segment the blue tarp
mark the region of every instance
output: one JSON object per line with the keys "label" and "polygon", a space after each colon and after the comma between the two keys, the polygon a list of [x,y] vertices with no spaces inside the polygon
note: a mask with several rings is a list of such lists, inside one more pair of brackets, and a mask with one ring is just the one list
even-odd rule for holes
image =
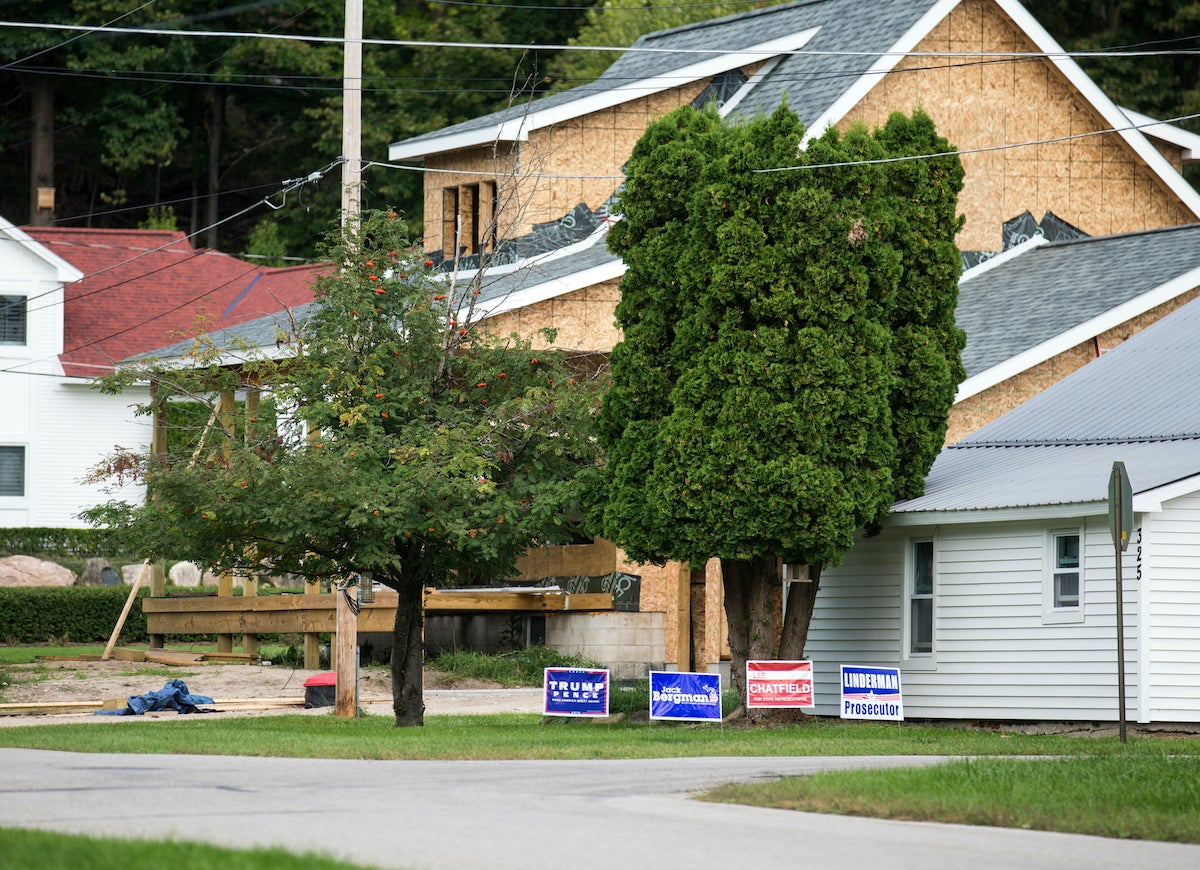
{"label": "blue tarp", "polygon": [[126,708],[119,710],[109,710],[99,711],[93,715],[140,715],[146,712],[172,709],[182,714],[199,712],[198,704],[213,704],[213,698],[207,696],[191,694],[183,681],[176,679],[168,680],[161,690],[137,696],[129,696]]}

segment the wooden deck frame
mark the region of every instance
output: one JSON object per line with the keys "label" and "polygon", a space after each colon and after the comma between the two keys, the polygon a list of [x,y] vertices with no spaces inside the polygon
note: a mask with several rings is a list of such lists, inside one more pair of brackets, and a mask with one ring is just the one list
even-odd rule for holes
{"label": "wooden deck frame", "polygon": [[[220,636],[297,633],[305,635],[305,669],[317,669],[318,634],[336,631],[336,601],[334,593],[304,593],[240,597],[232,596],[198,597],[147,597],[143,601],[148,633],[160,637],[188,634],[214,634]],[[430,613],[470,613],[487,612],[534,613],[607,611],[613,609],[612,593],[569,594],[559,591],[532,588],[495,590],[483,589],[442,590],[428,589],[425,594],[425,612]],[[361,632],[391,632],[395,621],[396,593],[377,590],[374,603],[362,605],[357,618],[357,629]]]}

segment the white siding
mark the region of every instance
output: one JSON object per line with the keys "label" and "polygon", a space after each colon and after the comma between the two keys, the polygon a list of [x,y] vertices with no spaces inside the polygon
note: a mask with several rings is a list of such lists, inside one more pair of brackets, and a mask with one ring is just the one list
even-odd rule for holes
{"label": "white siding", "polygon": [[[890,529],[877,538],[860,541],[840,567],[826,570],[818,597],[807,653],[818,671],[819,712],[836,715],[839,693],[836,675],[840,664],[897,664],[901,666],[906,718],[1029,720],[1115,720],[1117,716],[1114,550],[1103,516],[1049,524],[1036,521]],[[907,539],[932,536],[935,542],[934,653],[927,659],[902,659],[902,567]],[[1067,624],[1046,619],[1047,538],[1050,528],[1083,528],[1083,620]],[[1125,610],[1127,709],[1137,710],[1137,600],[1131,579],[1136,568],[1132,550],[1125,561],[1126,585]],[[872,617],[864,627],[856,623],[865,606]]]}
{"label": "white siding", "polygon": [[[1141,714],[1150,721],[1162,722],[1171,721],[1200,722],[1200,495],[1191,495],[1166,502],[1161,513],[1147,515],[1143,520],[1141,542],[1143,554],[1142,584],[1147,596],[1146,656],[1149,690]],[[1131,551],[1136,551],[1139,536],[1135,533]]]}
{"label": "white siding", "polygon": [[43,378],[48,382],[38,392],[36,415],[37,437],[29,476],[34,497],[29,526],[85,526],[77,516],[80,511],[113,498],[136,501],[142,498],[142,488],[134,485],[108,494],[100,484],[84,484],[83,479],[96,464],[117,446],[130,449],[146,449],[150,443],[151,423],[150,417],[135,417],[133,404],[148,401],[148,390],[141,388],[130,389],[118,396],[102,395],[88,384]]}
{"label": "white siding", "polygon": [[[0,345],[0,403],[0,444],[25,448],[25,496],[0,498],[0,526],[81,526],[77,513],[111,497],[96,486],[81,483],[88,471],[116,445],[134,449],[149,444],[149,419],[135,418],[129,405],[147,399],[146,390],[135,390],[118,397],[102,395],[83,382],[64,377],[58,355],[63,351],[63,279],[53,262],[38,257],[28,247],[6,239],[0,246],[0,294],[27,297],[26,345]],[[123,496],[138,500],[142,493],[137,489]]]}

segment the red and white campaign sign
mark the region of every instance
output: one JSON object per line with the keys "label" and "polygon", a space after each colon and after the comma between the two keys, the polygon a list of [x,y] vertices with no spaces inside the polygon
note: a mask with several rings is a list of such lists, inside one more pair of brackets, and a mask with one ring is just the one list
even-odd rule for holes
{"label": "red and white campaign sign", "polygon": [[812,661],[747,661],[747,706],[763,708],[814,708]]}

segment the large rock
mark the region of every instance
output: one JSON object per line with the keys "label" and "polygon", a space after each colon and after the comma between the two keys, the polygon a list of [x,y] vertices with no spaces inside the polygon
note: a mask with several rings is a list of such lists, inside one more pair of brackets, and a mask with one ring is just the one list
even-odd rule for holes
{"label": "large rock", "polygon": [[[143,563],[122,566],[121,570],[122,580],[124,585],[133,585],[141,574],[143,569]],[[150,585],[150,581],[152,566],[145,566],[146,573],[142,578],[142,584],[147,587]]]}
{"label": "large rock", "polygon": [[200,585],[202,574],[200,568],[195,563],[188,561],[180,561],[173,564],[168,573],[169,579],[174,585],[182,587],[195,587]]}
{"label": "large rock", "polygon": [[71,586],[75,584],[76,577],[73,571],[55,563],[29,556],[16,555],[0,558],[0,586],[10,587],[21,586],[51,587],[58,586]]}

